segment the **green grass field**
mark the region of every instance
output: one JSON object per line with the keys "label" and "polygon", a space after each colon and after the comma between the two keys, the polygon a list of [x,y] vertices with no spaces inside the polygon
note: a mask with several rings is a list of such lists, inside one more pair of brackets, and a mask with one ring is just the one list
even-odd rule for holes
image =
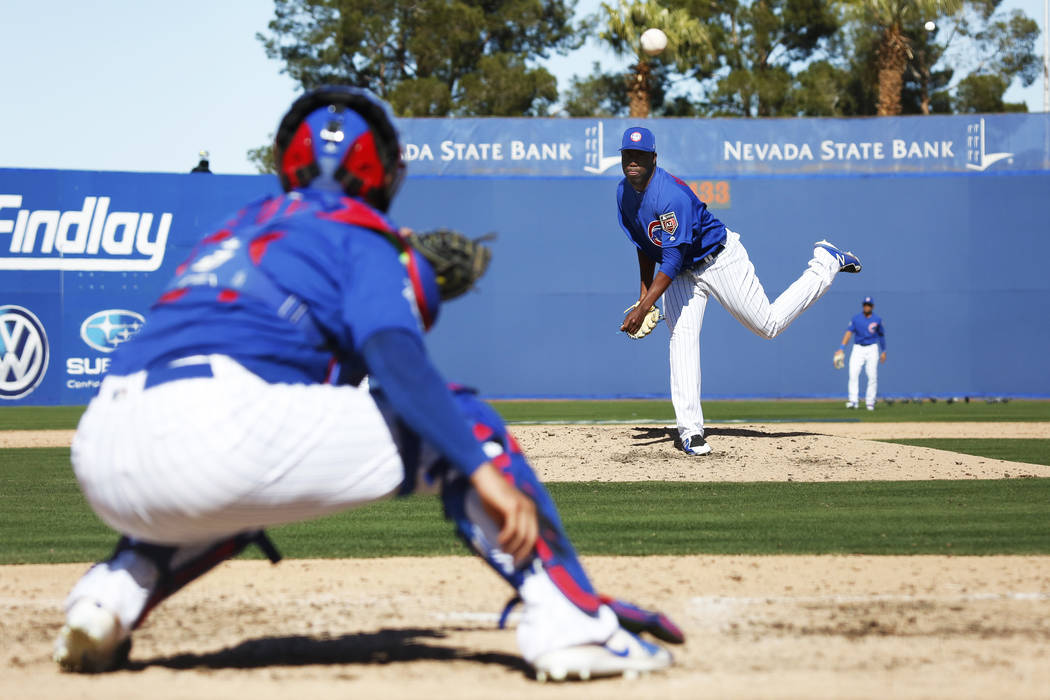
{"label": "green grass field", "polygon": [[[1050,554],[1050,478],[983,481],[803,483],[556,483],[549,486],[575,543],[582,554],[792,554],[815,553],[915,554]],[[89,510],[72,475],[68,448],[0,449],[0,564],[91,561],[106,557],[117,537]],[[465,554],[443,517],[436,497],[416,497],[379,503],[324,519],[274,528],[272,537],[287,556],[295,558]]]}
{"label": "green grass field", "polygon": [[885,442],[937,449],[996,459],[1042,465],[1050,465],[1050,439],[1010,439],[988,438],[945,439],[939,438],[923,438],[921,439],[903,439],[883,440]]}
{"label": "green grass field", "polygon": [[[733,421],[850,421],[873,422],[928,421],[1050,421],[1050,401],[1012,400],[1006,403],[987,403],[979,398],[967,403],[936,402],[880,404],[875,412],[844,409],[842,401],[704,401],[704,412],[708,422]],[[653,420],[673,422],[673,411],[669,400],[616,400],[556,401],[494,401],[493,404],[506,420],[516,422],[558,421],[608,421]],[[0,430],[74,429],[84,408],[80,406],[32,407],[0,407]]]}
{"label": "green grass field", "polygon": [[[871,422],[949,421],[1050,421],[1050,401],[1012,400],[1006,403],[988,403],[978,399],[967,403],[936,402],[880,404],[874,412],[846,409],[841,401],[782,400],[778,401],[704,401],[704,414],[706,422],[715,423],[726,421],[846,421]],[[494,405],[506,420],[516,422],[557,421],[603,421],[658,420],[674,423],[674,414],[670,401],[656,400],[615,400],[611,401],[493,401]]]}

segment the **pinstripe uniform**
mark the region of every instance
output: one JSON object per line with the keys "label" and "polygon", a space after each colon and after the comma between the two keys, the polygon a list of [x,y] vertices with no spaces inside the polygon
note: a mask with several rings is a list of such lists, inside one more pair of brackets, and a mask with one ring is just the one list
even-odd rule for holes
{"label": "pinstripe uniform", "polygon": [[[817,246],[804,273],[771,303],[768,299],[738,234],[728,229],[712,215],[686,184],[657,166],[644,192],[635,191],[625,178],[620,184],[617,196],[621,226],[634,245],[673,279],[661,298],[670,334],[670,362],[671,392],[679,435],[684,440],[704,433],[704,421],[701,400],[700,336],[704,313],[709,297],[713,297],[739,322],[761,337],[775,338],[827,291],[840,267],[833,255]],[[679,249],[680,268],[668,268],[665,252],[673,247]]]}
{"label": "pinstripe uniform", "polygon": [[726,247],[713,261],[682,270],[662,297],[670,336],[671,391],[679,433],[684,438],[704,432],[704,421],[701,403],[700,336],[707,299],[712,297],[743,325],[761,337],[772,339],[784,331],[796,318],[826,292],[839,268],[833,257],[822,249],[817,248],[804,273],[772,302],[768,299],[738,234],[727,230]]}

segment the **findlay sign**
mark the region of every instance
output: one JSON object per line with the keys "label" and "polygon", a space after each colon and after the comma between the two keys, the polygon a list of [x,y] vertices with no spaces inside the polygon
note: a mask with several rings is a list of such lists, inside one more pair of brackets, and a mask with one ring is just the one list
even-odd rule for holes
{"label": "findlay sign", "polygon": [[147,271],[155,271],[161,267],[173,214],[165,211],[157,217],[151,212],[110,211],[111,198],[107,196],[85,196],[79,209],[63,211],[56,208],[23,208],[24,194],[0,192],[0,269],[13,270]]}
{"label": "findlay sign", "polygon": [[[1050,170],[1050,114],[1013,114],[985,116],[945,116],[843,119],[661,119],[642,122],[654,131],[661,165],[681,176],[729,176],[737,174],[833,174],[915,172],[959,172],[1025,170]],[[620,133],[637,122],[620,119],[494,119],[406,119],[399,121],[405,156],[411,175],[618,176]]]}

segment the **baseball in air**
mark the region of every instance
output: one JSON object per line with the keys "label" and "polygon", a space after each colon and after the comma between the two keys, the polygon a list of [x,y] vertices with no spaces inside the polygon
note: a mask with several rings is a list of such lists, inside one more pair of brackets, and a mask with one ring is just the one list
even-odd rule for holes
{"label": "baseball in air", "polygon": [[645,53],[651,56],[657,55],[663,52],[667,45],[667,37],[665,33],[658,28],[649,28],[642,33],[640,37],[640,43],[641,47]]}
{"label": "baseball in air", "polygon": [[927,21],[924,26],[926,30],[926,31],[931,32],[935,30],[936,26],[935,22],[931,20],[932,21]]}

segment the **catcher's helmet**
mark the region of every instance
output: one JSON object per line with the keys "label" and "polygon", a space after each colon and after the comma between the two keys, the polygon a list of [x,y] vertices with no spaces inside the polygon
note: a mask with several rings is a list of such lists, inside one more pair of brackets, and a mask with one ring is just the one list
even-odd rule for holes
{"label": "catcher's helmet", "polygon": [[398,136],[385,105],[367,90],[344,86],[326,86],[306,93],[295,102],[283,118],[276,133],[274,154],[279,176],[285,191],[307,186],[340,190],[351,196],[360,197],[376,208],[386,212],[400,184],[404,173]]}

